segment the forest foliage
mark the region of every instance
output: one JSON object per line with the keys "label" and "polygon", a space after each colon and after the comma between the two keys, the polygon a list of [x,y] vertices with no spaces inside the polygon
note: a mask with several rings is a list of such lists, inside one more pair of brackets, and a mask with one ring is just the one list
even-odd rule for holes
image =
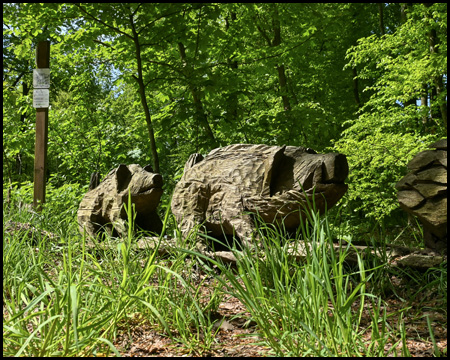
{"label": "forest foliage", "polygon": [[34,136],[35,111],[32,107],[32,71],[35,66],[35,49],[38,41],[51,40],[51,80],[49,119],[48,178],[51,185],[78,184],[85,190],[92,172],[98,171],[103,175],[121,163],[150,164],[163,175],[169,196],[189,155],[194,152],[207,153],[213,148],[234,143],[255,143],[304,146],[320,151],[337,151],[347,155],[350,167],[349,190],[344,202],[352,210],[378,220],[392,214],[398,207],[394,185],[405,174],[407,161],[434,141],[447,135],[447,5],[443,3],[423,4],[375,3],[283,3],[279,4],[181,3],[10,3],[3,6],[3,183],[12,185],[33,182]]}

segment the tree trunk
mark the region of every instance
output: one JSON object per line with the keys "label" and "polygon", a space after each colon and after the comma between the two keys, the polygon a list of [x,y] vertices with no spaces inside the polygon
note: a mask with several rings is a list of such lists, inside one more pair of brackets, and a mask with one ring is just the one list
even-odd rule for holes
{"label": "tree trunk", "polygon": [[[442,124],[447,128],[447,108],[446,99],[440,99],[441,95],[445,89],[444,90],[444,86],[442,76],[438,75],[433,78],[434,86],[436,90],[436,97],[439,104],[439,110],[440,114],[437,114],[437,117],[441,118]],[[433,55],[438,53],[437,45],[439,45],[439,39],[435,29],[431,29],[429,32],[429,37],[430,53]],[[433,4],[425,4],[426,7],[429,7]]]}
{"label": "tree trunk", "polygon": [[159,160],[153,126],[149,109],[148,104],[146,99],[145,86],[143,80],[142,62],[141,55],[141,51],[138,34],[135,29],[132,14],[130,17],[130,21],[132,28],[133,35],[133,39],[135,46],[137,64],[137,68],[138,76],[133,76],[137,82],[139,87],[139,92],[142,106],[144,110],[150,142],[153,164],[153,168],[155,172],[160,173]]}
{"label": "tree trunk", "polygon": [[[228,96],[227,103],[227,113],[226,117],[227,121],[234,124],[237,123],[238,119],[238,96],[235,90]],[[229,67],[232,69],[237,70],[238,66],[238,65],[237,61],[228,61]]]}
{"label": "tree trunk", "polygon": [[[235,124],[238,120],[238,97],[236,91],[233,91],[229,96],[227,100],[227,113],[226,118],[228,122]],[[234,71],[238,69],[238,62],[231,59],[230,57],[227,61],[229,68]],[[231,21],[236,21],[237,17],[235,12],[231,12]],[[230,26],[230,22],[227,17],[225,20],[226,22],[226,31],[228,31]]]}
{"label": "tree trunk", "polygon": [[[285,68],[283,64],[281,65],[277,65],[278,76],[279,78],[280,91],[283,103],[284,111],[290,111],[291,109],[290,101],[288,96],[286,76],[285,73]],[[274,29],[274,38],[272,42],[272,46],[279,46],[281,43],[281,27],[279,19],[278,9],[275,4],[274,21],[273,19]]]}
{"label": "tree trunk", "polygon": [[362,106],[361,105],[359,94],[359,86],[357,74],[357,71],[355,67],[352,68],[353,80],[353,88],[354,98],[357,105],[358,109]]}
{"label": "tree trunk", "polygon": [[[16,156],[15,158],[16,162],[16,174],[17,174],[21,175],[24,169],[23,170],[22,155],[22,151],[20,151]],[[28,96],[30,88],[29,87],[27,82],[26,81],[22,81],[22,93],[23,97]],[[25,123],[27,114],[23,113],[20,117],[21,127],[21,132],[25,132],[26,128],[26,124]]]}
{"label": "tree trunk", "polygon": [[283,104],[285,112],[286,111],[290,111],[291,107],[287,92],[287,83],[286,78],[284,65],[282,65],[277,67],[279,79],[280,88],[282,96]]}
{"label": "tree trunk", "polygon": [[151,117],[146,98],[145,87],[143,80],[143,75],[141,53],[141,46],[139,42],[139,36],[136,30],[133,18],[133,14],[130,14],[129,19],[132,31],[132,36],[123,32],[119,29],[112,26],[108,25],[85,10],[81,5],[76,3],[75,6],[79,8],[82,12],[97,22],[112,29],[117,33],[119,33],[133,40],[135,46],[135,50],[137,65],[137,76],[133,75],[132,76],[137,82],[139,89],[139,93],[146,120],[150,143],[154,171],[159,172],[159,160]]}
{"label": "tree trunk", "polygon": [[406,11],[407,9],[410,4],[407,3],[403,3],[400,8],[401,14],[400,12],[401,21],[403,24],[406,23],[407,19]]}
{"label": "tree trunk", "polygon": [[192,83],[189,78],[193,73],[193,69],[187,61],[187,59],[184,45],[179,41],[178,46],[179,50],[181,59],[186,67],[186,71],[185,75],[187,79],[189,88],[191,92],[193,99],[194,105],[196,112],[196,116],[197,120],[201,125],[204,129],[207,136],[211,141],[213,146],[217,148],[218,143],[211,128],[206,115],[201,98],[200,94],[198,90]]}
{"label": "tree trunk", "polygon": [[[272,41],[263,28],[257,24],[257,28],[264,39],[267,43],[269,47],[275,47],[281,45],[281,28],[277,6],[276,4],[273,4],[274,10],[272,21],[274,36]],[[290,111],[291,107],[288,95],[286,77],[285,72],[285,68],[283,64],[276,66],[278,74],[280,88],[280,92],[283,103],[283,107],[285,111]]]}
{"label": "tree trunk", "polygon": [[[401,22],[402,24],[406,23],[407,19],[407,11],[408,7],[412,6],[411,3],[404,3],[401,5],[400,12],[401,10],[400,16]],[[416,101],[417,97],[407,100],[403,105],[405,107],[413,105],[416,105]]]}
{"label": "tree trunk", "polygon": [[[439,103],[439,106],[442,123],[446,129],[447,127],[447,107],[446,100],[441,99]],[[434,82],[436,87],[437,97],[440,97],[440,95],[444,90],[444,86],[442,78],[442,76],[439,76],[435,77]]]}
{"label": "tree trunk", "polygon": [[[428,110],[428,100],[427,102],[428,96],[428,87],[426,83],[422,85],[422,91],[420,100],[421,102],[421,106],[427,108]],[[425,109],[423,109],[422,122],[425,126],[428,122],[428,115]]]}
{"label": "tree trunk", "polygon": [[383,8],[384,4],[382,3],[378,3],[379,15],[379,24],[381,36],[385,34],[384,25],[384,21]]}

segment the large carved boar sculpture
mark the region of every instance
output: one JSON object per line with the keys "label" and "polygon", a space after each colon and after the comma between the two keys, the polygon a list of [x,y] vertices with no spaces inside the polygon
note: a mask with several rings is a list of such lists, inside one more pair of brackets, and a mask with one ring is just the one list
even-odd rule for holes
{"label": "large carved boar sculpture", "polygon": [[347,192],[347,185],[343,183],[348,174],[348,166],[346,157],[340,153],[318,154],[313,150],[301,147],[236,144],[213,150],[204,158],[199,154],[192,154],[186,164],[183,176],[176,186],[172,200],[172,210],[185,237],[195,225],[202,224],[211,236],[235,235],[246,245],[250,245],[255,226],[251,213],[258,213],[265,222],[280,224],[282,220],[286,229],[294,229],[300,225],[300,216],[306,216],[299,210],[305,201],[305,194],[311,200],[314,192],[314,200],[317,209],[323,212],[325,207],[330,208]]}
{"label": "large carved boar sculpture", "polygon": [[125,225],[127,215],[123,205],[128,203],[128,197],[130,192],[132,202],[135,206],[136,215],[135,224],[142,229],[159,233],[162,228],[162,223],[156,211],[162,192],[163,179],[161,175],[153,172],[149,164],[143,168],[136,164],[127,165],[121,164],[118,168],[111,170],[102,182],[96,187],[86,193],[80,204],[78,211],[78,222],[81,234],[85,231],[89,237],[95,237],[98,232],[102,230],[113,236],[127,236],[127,229]]}

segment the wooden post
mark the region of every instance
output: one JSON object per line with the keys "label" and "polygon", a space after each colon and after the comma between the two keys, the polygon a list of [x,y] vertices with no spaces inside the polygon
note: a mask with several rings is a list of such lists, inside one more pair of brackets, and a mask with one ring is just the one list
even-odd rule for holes
{"label": "wooden post", "polygon": [[[45,203],[45,191],[46,183],[45,179],[47,167],[47,154],[48,132],[48,108],[36,108],[36,135],[35,150],[34,173],[34,197],[33,204],[36,210],[41,212],[42,208],[42,204]],[[36,65],[37,69],[45,68],[49,68],[50,50],[50,41],[42,41],[38,43],[36,54]]]}

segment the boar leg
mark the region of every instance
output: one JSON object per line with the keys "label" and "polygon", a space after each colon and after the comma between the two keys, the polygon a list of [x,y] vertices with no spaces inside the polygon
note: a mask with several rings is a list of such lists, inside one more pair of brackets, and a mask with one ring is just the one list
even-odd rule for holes
{"label": "boar leg", "polygon": [[[181,218],[177,215],[177,220],[179,223],[183,238],[187,238],[192,229],[198,224],[202,224],[205,220],[205,214],[209,201],[209,186],[201,186],[196,182],[187,185],[184,196],[177,201],[172,203],[174,209],[183,209],[183,214]],[[179,212],[178,210],[173,212]]]}
{"label": "boar leg", "polygon": [[237,199],[229,195],[224,201],[223,205],[223,209],[227,209],[227,213],[223,214],[224,218],[228,220],[228,222],[233,229],[235,234],[240,240],[243,246],[250,248],[254,247],[252,240],[252,238],[255,234],[255,227],[251,216],[246,210],[244,206],[242,198]]}

